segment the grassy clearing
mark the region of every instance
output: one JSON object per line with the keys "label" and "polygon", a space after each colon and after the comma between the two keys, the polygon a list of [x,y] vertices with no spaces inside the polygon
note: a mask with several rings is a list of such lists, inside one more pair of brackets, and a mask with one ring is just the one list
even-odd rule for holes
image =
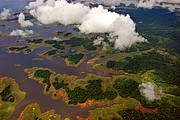
{"label": "grassy clearing", "polygon": [[55,114],[55,110],[53,110],[53,109],[44,113],[41,113],[39,106],[37,103],[31,103],[33,104],[29,104],[21,113],[20,118],[19,116],[18,120],[60,120],[61,116],[57,114]]}
{"label": "grassy clearing", "polygon": [[14,111],[17,104],[22,101],[25,97],[26,93],[19,90],[19,86],[18,85],[15,81],[14,79],[6,77],[2,77],[4,78],[0,78],[0,117],[2,120],[6,119],[10,117]]}

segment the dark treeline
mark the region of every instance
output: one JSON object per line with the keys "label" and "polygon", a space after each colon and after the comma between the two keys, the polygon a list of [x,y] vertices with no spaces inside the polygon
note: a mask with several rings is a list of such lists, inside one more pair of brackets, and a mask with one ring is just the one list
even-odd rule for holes
{"label": "dark treeline", "polygon": [[10,47],[9,50],[12,51],[20,51],[25,49],[29,47],[27,46],[12,46],[14,47]]}
{"label": "dark treeline", "polygon": [[39,38],[39,39],[27,40],[25,40],[29,43],[33,43],[37,44],[42,43],[43,39]]}
{"label": "dark treeline", "polygon": [[0,94],[2,101],[7,101],[12,103],[12,101],[13,103],[15,99],[13,95],[12,96],[11,85],[10,85],[6,87],[5,88]]}
{"label": "dark treeline", "polygon": [[177,85],[180,85],[180,81],[179,78],[180,78],[179,74],[180,68],[180,64],[175,62],[167,56],[165,56],[158,54],[154,52],[148,52],[150,53],[139,55],[141,56],[128,57],[120,61],[107,61],[106,67],[108,68],[112,68],[116,70],[124,70],[125,72],[137,74],[138,73],[144,73],[148,70],[155,70],[155,74],[164,80],[162,81],[168,83],[169,83]]}
{"label": "dark treeline", "polygon": [[49,70],[38,70],[34,73],[34,77],[39,78],[43,78],[43,80],[44,78],[43,83],[47,85],[46,90],[46,92],[50,90],[49,89],[51,86],[50,80],[49,80],[51,73]]}
{"label": "dark treeline", "polygon": [[62,58],[67,58],[68,60],[69,61],[75,63],[73,64],[78,64],[80,61],[84,56],[84,54],[80,53],[79,54],[75,54],[71,55],[62,56]]}

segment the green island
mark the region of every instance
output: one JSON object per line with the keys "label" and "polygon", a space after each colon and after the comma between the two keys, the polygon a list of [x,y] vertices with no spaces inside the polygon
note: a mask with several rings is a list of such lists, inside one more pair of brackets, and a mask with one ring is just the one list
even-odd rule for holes
{"label": "green island", "polygon": [[69,33],[67,29],[63,29],[65,30],[53,32],[51,33],[59,36],[63,36],[67,38],[68,37],[72,36],[72,33],[70,31]]}
{"label": "green island", "polygon": [[61,118],[61,116],[57,114],[55,114],[55,110],[53,109],[44,113],[41,113],[41,111],[39,105],[36,103],[32,103],[28,105],[21,113],[21,114],[17,120],[60,120]]}
{"label": "green island", "polygon": [[[180,100],[180,97],[172,92],[172,91],[180,89],[175,85],[171,84],[171,87],[167,86],[167,83],[163,83],[155,80],[158,78],[152,73],[155,71],[150,70],[142,74],[131,74],[119,76],[107,77],[98,76],[93,74],[89,74],[84,78],[80,79],[76,76],[72,76],[57,74],[50,69],[34,67],[32,68],[25,69],[25,72],[28,73],[29,78],[36,80],[45,85],[44,92],[46,94],[53,93],[52,96],[53,99],[57,99],[62,96],[64,100],[69,106],[75,106],[86,107],[95,105],[104,106],[104,107],[95,109],[90,111],[90,115],[88,119],[93,119],[97,120],[102,119],[119,119],[128,117],[134,117],[127,115],[137,111],[137,115],[139,112],[145,116],[142,116],[148,119],[152,117],[155,119],[159,118],[163,119],[163,118],[170,110],[174,111],[173,114],[169,114],[169,118],[173,117],[177,118],[178,116],[174,116],[174,114],[177,114],[179,110]],[[154,82],[158,84],[157,92],[163,89],[163,93],[160,100],[156,100],[152,102],[148,102],[145,97],[141,95],[139,88],[140,84],[146,82]],[[81,116],[77,116],[78,119],[81,119]],[[125,111],[127,116],[123,116]],[[165,103],[168,106],[164,106]]]}
{"label": "green island", "polygon": [[85,57],[86,56],[82,53],[78,53],[78,54],[69,55],[61,56],[64,60],[65,61],[67,66],[76,66],[76,67],[84,61]]}
{"label": "green island", "polygon": [[8,48],[8,52],[10,53],[14,52],[15,53],[19,53],[25,49],[29,47],[27,46],[12,46]]}
{"label": "green island", "polygon": [[[87,58],[86,57],[84,54],[90,52],[88,51],[95,52],[99,52],[99,50],[97,50],[97,47],[93,45],[93,41],[94,37],[88,36],[90,37],[73,37],[69,38],[66,40],[58,40],[46,39],[41,37],[36,39],[28,40],[30,39],[16,41],[18,44],[25,43],[23,44],[27,44],[27,46],[20,46],[22,45],[16,46],[11,46],[8,48],[8,52],[11,53],[18,53],[22,52],[25,54],[29,54],[33,52],[35,50],[41,47],[45,47],[50,48],[52,49],[43,53],[39,53],[38,55],[45,58],[50,59],[54,56],[56,55],[60,55],[62,59],[65,59],[66,64],[69,66],[75,66],[77,67],[83,61]],[[76,52],[76,50],[80,52],[78,53],[67,55],[65,57],[64,53],[68,52],[68,48],[70,47],[73,48]],[[83,48],[85,49],[82,49]]]}
{"label": "green island", "polygon": [[22,101],[25,97],[26,93],[19,90],[19,86],[18,85],[15,81],[14,79],[6,77],[2,77],[4,78],[0,78],[0,117],[2,120],[6,119],[10,117],[14,111],[17,104]]}
{"label": "green island", "polygon": [[44,59],[42,58],[38,57],[40,58],[34,58],[31,60],[38,61],[42,61]]}

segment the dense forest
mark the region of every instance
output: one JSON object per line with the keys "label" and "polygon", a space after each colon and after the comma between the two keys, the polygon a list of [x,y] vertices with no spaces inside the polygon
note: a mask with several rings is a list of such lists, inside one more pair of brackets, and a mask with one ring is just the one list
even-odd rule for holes
{"label": "dense forest", "polygon": [[122,60],[118,61],[107,61],[106,66],[107,68],[111,68],[117,70],[123,70],[126,72],[135,74],[140,73],[144,73],[148,70],[155,70],[155,74],[160,77],[163,81],[163,82],[178,85],[180,85],[179,78],[180,78],[179,74],[180,68],[180,64],[176,61],[172,60],[169,56],[163,55],[161,55],[153,51],[154,52],[148,52],[150,53],[143,54],[139,56],[128,57]]}
{"label": "dense forest", "polygon": [[10,49],[8,50],[13,51],[18,51],[16,52],[21,51],[25,49],[29,47],[27,46],[13,46],[8,48]]}
{"label": "dense forest", "polygon": [[12,96],[11,85],[10,85],[6,87],[5,88],[0,94],[2,101],[8,101],[12,103],[12,101],[13,103],[15,99],[13,95]]}
{"label": "dense forest", "polygon": [[84,56],[84,54],[83,53],[80,53],[71,55],[62,56],[62,58],[67,58],[68,60],[69,61],[75,63],[73,64],[78,64],[80,61]]}
{"label": "dense forest", "polygon": [[47,85],[46,90],[46,92],[50,90],[49,89],[51,86],[50,80],[49,80],[51,73],[49,70],[38,70],[34,73],[34,77],[39,78],[43,78],[43,80],[44,78],[43,83]]}

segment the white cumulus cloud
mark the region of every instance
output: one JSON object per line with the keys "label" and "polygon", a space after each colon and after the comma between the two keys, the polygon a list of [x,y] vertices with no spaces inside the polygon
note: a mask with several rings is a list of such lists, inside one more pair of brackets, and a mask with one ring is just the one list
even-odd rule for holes
{"label": "white cumulus cloud", "polygon": [[139,85],[139,88],[142,95],[143,96],[147,99],[146,100],[150,101],[159,100],[161,99],[162,91],[160,90],[159,89],[157,85],[153,83],[149,82],[145,83],[143,83]]}
{"label": "white cumulus cloud", "polygon": [[28,6],[26,6],[27,9],[31,9],[35,8],[44,4],[44,0],[37,0],[34,2],[30,2]]}
{"label": "white cumulus cloud", "polygon": [[33,30],[25,30],[15,29],[17,30],[13,30],[10,34],[10,36],[17,36],[26,37],[34,33]]}
{"label": "white cumulus cloud", "polygon": [[133,44],[139,42],[146,42],[147,40],[140,36],[139,35],[136,31],[136,26],[132,19],[131,19],[129,15],[120,15],[114,12],[111,12],[106,9],[104,9],[101,5],[97,7],[93,8],[90,8],[80,3],[69,3],[65,0],[59,0],[52,3],[52,0],[49,0],[30,10],[30,14],[34,16],[39,21],[44,24],[51,24],[57,22],[58,22],[65,25],[74,24],[78,24],[78,29],[79,27],[80,32],[89,34],[90,33],[110,33],[111,38],[110,41],[114,43],[114,48],[116,49],[123,50],[128,47],[129,47]]}
{"label": "white cumulus cloud", "polygon": [[48,3],[48,1],[44,4],[40,6],[35,9],[33,9],[29,12],[42,23],[45,24],[49,24],[57,22],[61,23],[65,25],[73,24],[77,24],[81,22],[81,18],[86,14],[89,12],[90,8],[79,3],[73,4],[69,3],[64,0],[60,0],[55,2],[54,5]]}
{"label": "white cumulus cloud", "polygon": [[110,41],[115,43],[115,44],[114,48],[116,49],[123,50],[128,47],[131,47],[132,44],[139,42],[146,42],[147,40],[140,36],[139,35],[135,30],[135,24],[131,18],[130,19],[130,15],[120,15],[114,12],[110,12],[102,7],[103,6],[100,6],[96,8],[92,8],[90,12],[82,19],[82,22],[80,26],[79,27],[80,31],[86,33],[104,33],[109,32],[111,36],[111,38],[115,38]]}
{"label": "white cumulus cloud", "polygon": [[25,20],[25,15],[22,13],[20,13],[18,20],[18,22],[22,28],[23,27],[33,26],[33,23],[31,21],[27,20]]}
{"label": "white cumulus cloud", "polygon": [[11,14],[11,10],[9,9],[3,8],[3,10],[0,14],[0,18],[1,20],[5,20],[9,18]]}

